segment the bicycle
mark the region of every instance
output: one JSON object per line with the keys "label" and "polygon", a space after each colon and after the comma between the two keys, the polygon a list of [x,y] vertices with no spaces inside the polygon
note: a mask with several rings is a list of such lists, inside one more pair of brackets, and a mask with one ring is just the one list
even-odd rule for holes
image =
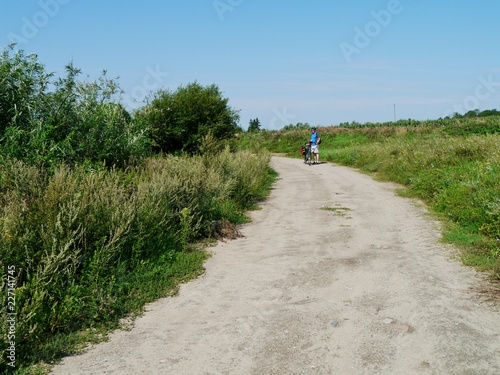
{"label": "bicycle", "polygon": [[304,163],[309,165],[309,167],[312,163],[312,151],[311,142],[307,142],[304,147],[303,145],[300,149],[303,156],[304,154]]}

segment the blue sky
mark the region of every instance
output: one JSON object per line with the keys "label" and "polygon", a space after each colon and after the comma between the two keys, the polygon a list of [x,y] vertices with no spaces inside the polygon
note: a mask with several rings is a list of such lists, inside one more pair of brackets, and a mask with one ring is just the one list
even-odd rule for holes
{"label": "blue sky", "polygon": [[71,62],[83,71],[83,76],[95,77],[106,68],[110,77],[117,77],[124,91],[123,102],[130,109],[140,106],[146,94],[161,89],[175,90],[180,86],[196,81],[203,85],[216,84],[234,109],[240,110],[240,127],[247,129],[250,119],[259,118],[263,128],[278,129],[289,123],[306,122],[312,125],[334,125],[344,122],[381,122],[394,120],[394,106],[397,119],[435,119],[453,112],[463,113],[471,109],[500,109],[500,50],[498,46],[500,1],[420,0],[184,0],[0,0],[0,46],[5,47],[12,39],[18,42],[18,48],[37,55],[48,71],[64,76],[64,66]]}

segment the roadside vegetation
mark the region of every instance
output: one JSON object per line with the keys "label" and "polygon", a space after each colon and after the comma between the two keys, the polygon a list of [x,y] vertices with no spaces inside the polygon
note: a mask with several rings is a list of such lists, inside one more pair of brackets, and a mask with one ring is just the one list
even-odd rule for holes
{"label": "roadside vegetation", "polygon": [[[322,141],[320,159],[358,168],[365,172],[374,174],[380,180],[396,182],[405,188],[400,190],[401,195],[416,197],[424,201],[444,224],[443,239],[456,245],[461,249],[461,257],[465,264],[473,266],[492,275],[495,279],[500,280],[500,183],[500,112],[493,110],[484,112],[474,111],[449,118],[432,121],[420,121],[408,120],[384,124],[373,124],[346,123],[339,126],[318,128]],[[272,152],[283,153],[293,157],[301,157],[299,149],[310,137],[310,129],[298,130],[289,125],[290,130],[247,133],[241,137],[241,146],[250,150],[265,148]]]}
{"label": "roadside vegetation", "polygon": [[80,351],[86,344],[104,339],[107,331],[120,326],[121,319],[140,313],[146,302],[175,293],[179,284],[202,273],[204,261],[209,254],[206,249],[214,240],[237,234],[237,225],[248,220],[244,213],[266,196],[275,175],[269,166],[269,154],[235,150],[238,116],[215,85],[204,87],[195,82],[172,92],[162,91],[155,94],[151,102],[134,113],[127,112],[120,103],[118,83],[104,73],[94,81],[79,79],[81,72],[72,65],[66,66],[66,76],[60,79],[47,72],[36,56],[9,48],[0,55],[0,266],[1,280],[0,311],[0,373],[35,374],[47,372],[49,365],[64,356]]}
{"label": "roadside vegetation", "polygon": [[[43,374],[63,356],[79,352],[89,343],[104,340],[107,331],[119,327],[123,319],[138,314],[147,302],[175,293],[179,284],[202,273],[208,247],[214,240],[238,234],[236,226],[249,220],[244,213],[266,197],[277,174],[270,168],[270,152],[277,152],[300,158],[299,149],[309,138],[309,124],[288,125],[281,131],[263,131],[258,118],[251,120],[248,133],[238,127],[239,115],[228,103],[216,85],[204,86],[194,82],[173,91],[161,90],[152,94],[150,102],[132,113],[121,105],[119,83],[104,72],[94,80],[81,78],[82,72],[70,63],[63,78],[46,71],[36,55],[27,55],[11,46],[0,53],[0,271],[1,275],[0,316],[0,373]],[[322,139],[321,159],[359,168],[382,179],[403,184],[402,194],[423,199],[445,224],[445,240],[461,245],[463,261],[500,278],[500,158],[498,147],[500,136],[500,117],[498,111],[472,112],[454,118],[422,122],[410,120],[387,124],[346,123],[336,127],[319,128]]]}

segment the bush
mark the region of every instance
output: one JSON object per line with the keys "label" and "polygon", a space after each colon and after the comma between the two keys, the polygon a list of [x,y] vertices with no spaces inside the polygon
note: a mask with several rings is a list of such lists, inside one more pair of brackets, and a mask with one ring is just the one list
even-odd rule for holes
{"label": "bush", "polygon": [[[111,101],[120,91],[118,84],[114,80],[106,78],[106,71],[94,82],[81,82],[76,79],[81,72],[70,64],[66,68],[67,76],[54,80],[52,74],[48,74],[34,55],[26,56],[21,50],[11,57],[9,51],[4,51],[0,58],[0,140],[2,155],[16,158],[31,164],[54,168],[61,163],[72,165],[88,163],[97,165],[118,166],[125,166],[148,155],[150,150],[149,139],[143,123],[132,118],[120,105]],[[48,86],[54,86],[54,91],[48,91]]]}
{"label": "bush", "polygon": [[22,51],[19,51],[12,56],[11,55],[12,48],[2,50],[0,57],[0,139],[4,136],[6,129],[10,126],[16,126],[26,130],[26,126],[32,121],[33,113],[36,109],[34,104],[41,104],[40,99],[44,94],[50,82],[52,75],[45,72],[44,66],[37,61],[37,56],[33,54],[27,55]]}
{"label": "bush", "polygon": [[199,146],[203,137],[210,133],[218,140],[231,139],[237,131],[242,130],[236,125],[239,118],[238,112],[228,106],[228,99],[223,97],[216,85],[203,87],[196,82],[178,88],[176,92],[164,91],[157,91],[151,103],[143,108],[137,113],[137,117],[143,120],[149,127],[153,143],[157,151],[161,151],[165,153],[174,153],[183,151],[193,154],[199,151]]}
{"label": "bush", "polygon": [[[0,165],[0,275],[4,281],[9,266],[15,266],[17,279],[16,298],[16,332],[18,364],[26,364],[42,360],[49,361],[71,352],[72,348],[54,347],[55,342],[63,342],[80,330],[117,323],[120,318],[155,298],[170,293],[177,283],[188,275],[199,275],[206,253],[192,250],[190,244],[203,238],[221,236],[227,222],[241,220],[242,212],[263,196],[269,180],[269,154],[233,153],[226,148],[218,153],[188,157],[169,156],[145,159],[139,166],[124,171],[116,169],[89,172],[85,167],[59,166],[50,175],[44,170],[17,160],[4,159]],[[8,314],[2,309],[0,317],[0,351],[7,347]],[[0,303],[6,307],[7,285],[3,283]]]}

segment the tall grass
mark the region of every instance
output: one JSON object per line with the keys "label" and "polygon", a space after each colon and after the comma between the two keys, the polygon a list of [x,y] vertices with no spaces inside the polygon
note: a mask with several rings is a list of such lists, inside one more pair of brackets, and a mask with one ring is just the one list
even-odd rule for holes
{"label": "tall grass", "polygon": [[[125,170],[110,170],[89,172],[83,167],[58,167],[52,175],[18,161],[7,159],[0,164],[0,269],[2,280],[6,281],[8,266],[15,266],[17,281],[15,293],[16,303],[16,361],[18,371],[40,361],[49,362],[74,351],[86,329],[115,326],[122,317],[139,309],[148,301],[172,293],[179,282],[202,272],[206,252],[192,245],[201,239],[220,236],[225,225],[242,219],[242,212],[264,196],[271,177],[267,152],[256,155],[245,152],[233,154],[226,149],[216,154],[191,157],[169,156],[145,159],[139,166]],[[2,307],[0,319],[0,348],[2,352],[8,345],[5,334],[8,330],[7,287],[3,282],[0,303]],[[6,369],[6,357],[2,356],[0,366]]]}
{"label": "tall grass", "polygon": [[369,172],[375,172],[379,178],[403,184],[407,189],[406,194],[423,199],[447,224],[444,238],[464,248],[463,258],[466,263],[484,270],[491,270],[496,278],[500,278],[500,184],[500,153],[498,149],[500,135],[492,135],[450,136],[439,131],[424,137],[396,137],[367,145],[331,150],[327,154],[329,160],[356,167]]}

